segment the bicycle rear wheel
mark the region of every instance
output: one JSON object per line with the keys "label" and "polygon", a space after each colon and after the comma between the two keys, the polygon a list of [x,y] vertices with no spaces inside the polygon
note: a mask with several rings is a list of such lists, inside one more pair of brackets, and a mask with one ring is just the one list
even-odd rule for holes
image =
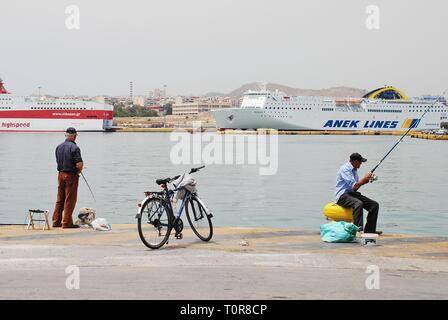
{"label": "bicycle rear wheel", "polygon": [[167,241],[170,235],[172,228],[171,222],[173,221],[172,215],[164,205],[163,201],[158,198],[152,198],[143,204],[140,217],[138,219],[138,230],[140,238],[146,246],[152,249],[157,249],[163,246]]}
{"label": "bicycle rear wheel", "polygon": [[202,204],[197,200],[196,196],[191,196],[187,203],[186,208],[186,213],[187,219],[193,231],[200,240],[204,241],[208,241],[212,238],[213,234],[213,228],[210,216],[206,214],[206,211]]}

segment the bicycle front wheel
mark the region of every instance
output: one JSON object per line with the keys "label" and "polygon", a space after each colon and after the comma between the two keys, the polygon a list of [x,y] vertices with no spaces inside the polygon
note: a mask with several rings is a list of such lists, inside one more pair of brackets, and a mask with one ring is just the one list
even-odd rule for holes
{"label": "bicycle front wheel", "polygon": [[158,198],[153,198],[144,203],[143,205],[140,217],[138,219],[138,230],[140,238],[146,246],[152,249],[157,249],[163,246],[167,241],[170,235],[172,228],[172,224],[169,222],[173,221],[171,214],[164,205],[163,201]]}
{"label": "bicycle front wheel", "polygon": [[213,234],[213,228],[210,216],[206,214],[206,210],[205,209],[195,196],[191,196],[186,206],[186,213],[187,219],[193,231],[200,240],[204,241],[208,241],[212,238]]}

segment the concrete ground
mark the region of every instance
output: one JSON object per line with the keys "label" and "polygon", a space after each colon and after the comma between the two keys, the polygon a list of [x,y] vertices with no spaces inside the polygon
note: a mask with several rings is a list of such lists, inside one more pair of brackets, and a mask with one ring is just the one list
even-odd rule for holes
{"label": "concrete ground", "polygon": [[365,247],[358,243],[350,244],[330,244],[321,242],[318,233],[295,230],[231,228],[215,228],[215,235],[210,243],[201,242],[188,230],[184,230],[184,240],[170,239],[169,244],[158,250],[147,249],[139,240],[136,225],[113,225],[113,231],[105,232],[82,229],[25,230],[20,226],[0,227],[0,299],[448,299],[448,237],[423,237],[408,235],[382,235],[376,247]]}

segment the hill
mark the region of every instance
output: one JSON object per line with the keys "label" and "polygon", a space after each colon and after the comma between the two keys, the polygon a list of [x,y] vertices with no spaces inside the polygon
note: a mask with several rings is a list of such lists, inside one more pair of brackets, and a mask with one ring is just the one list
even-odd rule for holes
{"label": "hill", "polygon": [[[322,89],[307,89],[295,88],[279,84],[271,83],[267,83],[266,87],[268,91],[273,91],[278,90],[284,92],[288,95],[301,96],[329,96],[344,97],[342,96],[360,97],[364,95],[367,91],[363,89],[342,86],[338,87],[334,87]],[[245,91],[250,90],[260,90],[261,86],[260,82],[255,82],[251,83],[245,84],[234,90],[226,94],[212,92],[205,95],[209,96],[221,96],[238,97],[242,96]]]}

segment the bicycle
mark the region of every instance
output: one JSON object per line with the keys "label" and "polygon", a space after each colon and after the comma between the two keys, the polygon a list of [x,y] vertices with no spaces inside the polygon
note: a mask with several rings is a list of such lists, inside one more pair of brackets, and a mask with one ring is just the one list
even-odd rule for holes
{"label": "bicycle", "polygon": [[[211,212],[205,205],[203,201],[199,198],[195,189],[184,186],[179,187],[182,181],[175,181],[182,176],[179,175],[172,178],[158,179],[155,181],[162,189],[162,191],[150,191],[144,192],[145,197],[140,204],[137,216],[138,231],[140,238],[145,245],[151,249],[159,249],[167,242],[174,227],[176,239],[183,239],[182,233],[184,226],[181,216],[185,208],[188,223],[195,234],[200,240],[207,242],[213,237],[213,228],[211,220],[213,216]],[[177,216],[174,215],[173,202],[176,192],[181,192],[182,199]],[[197,172],[206,166],[191,169],[188,175]],[[169,182],[174,184],[174,189],[169,188]],[[184,173],[183,178],[188,177]],[[173,182],[177,182],[177,187]]]}

